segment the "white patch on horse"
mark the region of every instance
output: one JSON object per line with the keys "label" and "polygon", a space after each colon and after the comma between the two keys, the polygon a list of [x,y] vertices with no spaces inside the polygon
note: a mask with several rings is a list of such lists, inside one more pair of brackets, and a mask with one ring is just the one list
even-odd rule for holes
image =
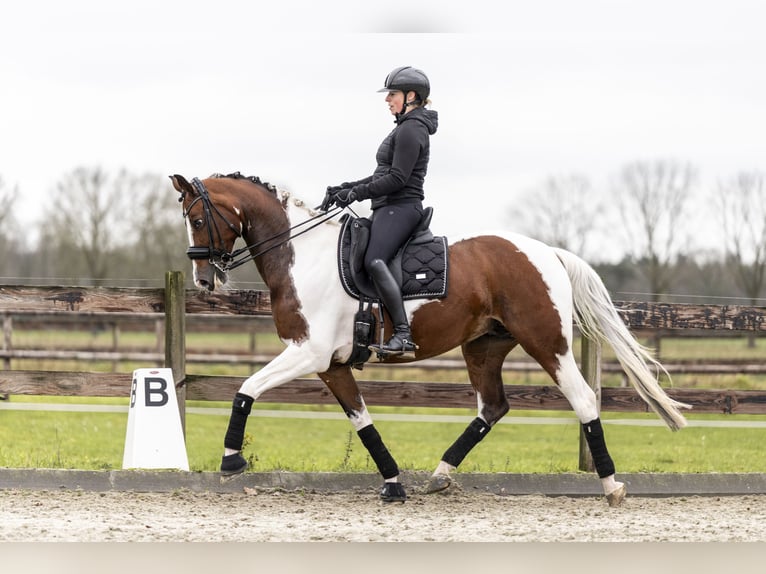
{"label": "white patch on horse", "polygon": [[192,234],[191,224],[188,217],[184,217],[184,222],[187,233],[188,241],[189,245],[192,246],[194,245],[193,232]]}
{"label": "white patch on horse", "polygon": [[354,429],[358,432],[364,428],[368,426],[374,424],[371,416],[367,409],[366,405],[362,399],[362,410],[353,412],[349,419]]}
{"label": "white patch on horse", "polygon": [[572,343],[572,332],[573,308],[571,283],[567,272],[554,252],[549,246],[535,239],[516,233],[504,231],[483,234],[498,236],[514,244],[518,249],[538,271],[547,288],[549,297],[561,320],[561,332],[571,350]]}
{"label": "white patch on horse", "polygon": [[[241,210],[236,206],[232,206],[233,211],[234,211],[238,218],[239,218],[241,214]],[[239,222],[239,235],[242,236],[243,232],[243,225],[241,219]]]}
{"label": "white patch on horse", "polygon": [[485,423],[487,422],[485,417],[483,415],[484,402],[482,398],[481,393],[477,391],[476,393],[477,407],[477,416],[482,419]]}
{"label": "white patch on horse", "polygon": [[[329,365],[330,359],[336,350],[345,346],[350,348],[354,314],[356,310],[356,301],[345,294],[340,283],[335,257],[339,224],[333,221],[318,225],[309,233],[297,235],[303,228],[294,231],[292,240],[294,260],[288,272],[301,313],[308,326],[308,337],[304,340],[287,342],[299,346],[308,357],[312,357],[311,363],[313,368],[301,375],[324,371]],[[285,207],[291,227],[308,219],[309,211],[301,201],[288,202],[289,193],[277,190],[278,197]]]}
{"label": "white patch on horse", "polygon": [[581,373],[570,350],[565,356],[558,355],[560,367],[556,373],[556,378],[560,388],[581,423],[586,423],[599,417],[598,408],[595,393],[586,382]]}
{"label": "white patch on horse", "polygon": [[[189,246],[194,246],[193,232],[192,231],[191,222],[189,221],[189,217],[184,217],[184,224],[187,232],[188,242]],[[198,284],[198,274],[196,261],[192,266],[194,285]]]}

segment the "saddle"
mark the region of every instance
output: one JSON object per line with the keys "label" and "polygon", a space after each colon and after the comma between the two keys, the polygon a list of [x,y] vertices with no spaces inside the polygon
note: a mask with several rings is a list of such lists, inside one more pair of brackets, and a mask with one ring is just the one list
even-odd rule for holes
{"label": "saddle", "polygon": [[[410,238],[390,262],[389,268],[401,289],[404,300],[423,298],[444,298],[447,294],[448,249],[446,237],[433,235],[429,227],[433,211],[433,207],[426,207],[421,220]],[[339,237],[338,250],[338,266],[341,282],[347,294],[358,299],[364,297],[374,300],[379,298],[373,283],[364,269],[364,256],[368,245],[371,223],[369,218],[361,217],[355,218],[345,213],[341,219],[342,227]]]}
{"label": "saddle", "polygon": [[[359,300],[359,306],[354,323],[354,337],[352,354],[346,363],[360,370],[372,354],[368,347],[374,342],[377,322],[380,326],[379,340],[383,340],[382,304],[372,281],[364,269],[364,257],[369,241],[371,219],[363,217],[353,218],[347,213],[341,219],[342,226],[338,242],[338,268],[342,285],[347,294]],[[401,289],[403,299],[432,298],[443,298],[447,296],[448,251],[446,237],[434,236],[429,227],[433,211],[433,207],[427,207],[411,237],[397,253],[389,264],[389,268]],[[374,313],[373,304],[377,304],[378,318]]]}

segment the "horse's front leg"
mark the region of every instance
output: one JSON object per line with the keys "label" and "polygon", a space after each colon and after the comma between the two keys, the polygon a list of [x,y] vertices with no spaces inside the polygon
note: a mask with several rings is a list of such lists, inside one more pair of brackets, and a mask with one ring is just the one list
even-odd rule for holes
{"label": "horse's front leg", "polygon": [[296,378],[324,369],[327,363],[322,360],[322,354],[311,348],[308,344],[300,345],[290,344],[287,348],[259,371],[245,380],[234,398],[229,422],[224,441],[224,454],[220,468],[222,476],[231,476],[244,472],[249,464],[241,454],[247,420],[254,401],[262,394],[268,390],[279,386]]}
{"label": "horse's front leg", "polygon": [[406,498],[405,490],[398,480],[400,472],[397,464],[382,440],[367,409],[356,382],[351,372],[351,368],[347,366],[332,364],[328,370],[319,373],[319,377],[323,380],[338,401],[368,452],[375,463],[384,480],[384,484],[380,496],[384,502],[404,502]]}

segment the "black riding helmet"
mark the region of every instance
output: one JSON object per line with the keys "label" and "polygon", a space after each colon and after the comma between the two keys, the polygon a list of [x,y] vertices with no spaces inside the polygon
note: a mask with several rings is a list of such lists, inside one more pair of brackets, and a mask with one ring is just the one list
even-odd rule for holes
{"label": "black riding helmet", "polygon": [[396,68],[388,74],[385,80],[384,85],[378,92],[385,92],[395,90],[404,92],[415,91],[420,102],[425,102],[430,94],[430,83],[428,78],[424,72],[410,66],[405,66]]}

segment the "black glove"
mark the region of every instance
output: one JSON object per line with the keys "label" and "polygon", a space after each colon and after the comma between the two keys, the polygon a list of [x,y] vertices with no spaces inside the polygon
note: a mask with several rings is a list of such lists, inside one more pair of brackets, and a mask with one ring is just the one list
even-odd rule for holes
{"label": "black glove", "polygon": [[356,201],[359,199],[357,192],[354,190],[357,188],[344,188],[334,193],[331,198],[330,203],[338,206],[343,208]]}
{"label": "black glove", "polygon": [[327,186],[326,193],[322,202],[317,208],[323,211],[326,211],[332,207],[333,203],[333,197],[340,192],[351,188],[355,185],[352,183],[344,182],[337,186]]}
{"label": "black glove", "polygon": [[321,204],[316,208],[325,212],[332,207],[332,200],[335,192],[330,191],[335,188],[328,186],[325,195]]}
{"label": "black glove", "polygon": [[328,186],[327,188],[327,192],[331,193],[333,195],[338,192],[345,189],[349,189],[355,186],[353,185],[355,184],[348,182],[343,182],[343,183],[337,186]]}

